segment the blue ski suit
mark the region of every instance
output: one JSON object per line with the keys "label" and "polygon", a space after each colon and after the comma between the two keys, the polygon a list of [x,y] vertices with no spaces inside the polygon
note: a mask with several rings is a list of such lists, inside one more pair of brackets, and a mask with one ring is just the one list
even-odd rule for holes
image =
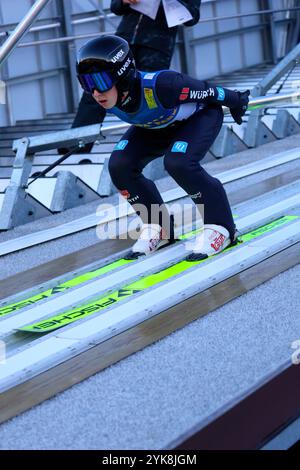
{"label": "blue ski suit", "polygon": [[120,192],[134,208],[142,205],[148,210],[141,212],[136,210],[141,217],[144,223],[161,223],[151,219],[151,206],[156,205],[165,207],[161,196],[154,182],[144,176],[142,172],[146,165],[154,159],[163,157],[165,169],[178,184],[191,198],[196,205],[204,205],[204,223],[221,225],[228,230],[233,240],[235,232],[235,225],[226,193],[221,182],[207,173],[200,163],[214,142],[221,128],[223,120],[222,104],[232,108],[238,106],[239,96],[237,92],[210,84],[173,71],[161,71],[152,73],[139,73],[128,95],[122,103],[109,110],[123,120],[132,124],[115,147],[109,161],[109,171],[114,184]]}

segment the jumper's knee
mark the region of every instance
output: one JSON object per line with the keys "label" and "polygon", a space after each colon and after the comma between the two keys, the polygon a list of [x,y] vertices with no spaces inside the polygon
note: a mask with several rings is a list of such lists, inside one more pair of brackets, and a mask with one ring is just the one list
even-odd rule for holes
{"label": "jumper's knee", "polygon": [[112,155],[110,159],[109,158],[108,168],[112,181],[115,185],[117,187],[123,186],[125,184],[134,176],[134,170],[129,163],[125,158],[115,157]]}
{"label": "jumper's knee", "polygon": [[196,171],[199,170],[199,164],[194,165],[194,162],[181,158],[177,158],[173,155],[167,155],[164,159],[164,165],[166,170],[175,180],[184,178],[188,177]]}

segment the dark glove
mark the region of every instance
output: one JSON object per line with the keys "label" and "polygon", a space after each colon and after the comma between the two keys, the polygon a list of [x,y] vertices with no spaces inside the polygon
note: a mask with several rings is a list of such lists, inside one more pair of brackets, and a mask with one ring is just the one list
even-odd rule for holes
{"label": "dark glove", "polygon": [[250,91],[248,90],[244,92],[241,92],[237,91],[237,92],[239,96],[239,104],[237,107],[231,108],[230,109],[231,114],[235,122],[240,125],[242,124],[242,116],[244,116],[246,112],[248,107]]}

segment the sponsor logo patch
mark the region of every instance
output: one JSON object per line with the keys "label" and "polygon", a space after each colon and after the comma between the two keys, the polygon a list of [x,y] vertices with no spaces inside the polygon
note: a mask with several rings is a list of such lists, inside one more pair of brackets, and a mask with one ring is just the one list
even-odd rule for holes
{"label": "sponsor logo patch", "polygon": [[123,106],[123,107],[127,105],[132,99],[131,96],[129,96],[125,98],[123,102],[122,100],[121,106]]}
{"label": "sponsor logo patch", "polygon": [[150,109],[154,109],[158,107],[158,106],[155,100],[153,90],[150,88],[144,88],[144,94],[147,104],[149,108]]}
{"label": "sponsor logo patch", "polygon": [[131,59],[129,57],[124,64],[118,71],[118,73],[117,71],[118,76],[124,75],[123,74],[131,63]]}
{"label": "sponsor logo patch", "polygon": [[220,101],[224,101],[225,97],[225,90],[223,88],[219,87],[217,87],[218,94],[218,98],[216,98]]}
{"label": "sponsor logo patch", "polygon": [[124,52],[121,48],[121,50],[116,53],[118,54],[115,54],[111,60],[114,64],[115,63],[120,59],[123,57],[124,53]]}
{"label": "sponsor logo patch", "polygon": [[201,100],[215,95],[214,89],[212,88],[210,88],[206,90],[191,90],[190,93],[190,98],[193,99]]}
{"label": "sponsor logo patch", "polygon": [[200,192],[197,193],[189,196],[193,199],[201,198],[202,197],[202,193]]}
{"label": "sponsor logo patch", "polygon": [[115,147],[114,151],[115,150],[124,150],[127,145],[129,141],[127,140],[122,140],[120,141],[119,141]]}
{"label": "sponsor logo patch", "polygon": [[184,100],[188,99],[189,94],[190,90],[189,88],[183,88],[180,95],[179,100],[182,101],[186,101]]}
{"label": "sponsor logo patch", "polygon": [[176,142],[175,142],[171,150],[171,152],[178,153],[186,153],[188,145],[188,143],[183,141],[178,141]]}
{"label": "sponsor logo patch", "polygon": [[145,80],[146,79],[150,79],[149,80],[153,79],[153,78],[155,75],[155,73],[148,73],[144,75]]}
{"label": "sponsor logo patch", "polygon": [[219,234],[213,241],[211,244],[211,246],[216,252],[220,249],[224,242],[226,238],[223,234]]}
{"label": "sponsor logo patch", "polygon": [[138,199],[139,201],[139,196],[137,196],[139,195],[135,196],[129,199],[128,200],[129,203],[133,203],[137,201]]}

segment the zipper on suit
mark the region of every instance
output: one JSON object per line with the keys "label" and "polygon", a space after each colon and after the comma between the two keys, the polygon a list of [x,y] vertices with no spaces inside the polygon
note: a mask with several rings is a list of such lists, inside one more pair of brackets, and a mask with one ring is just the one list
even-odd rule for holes
{"label": "zipper on suit", "polygon": [[132,44],[134,44],[136,36],[137,36],[138,29],[142,19],[144,15],[142,14],[140,14],[139,17],[137,24],[135,28],[132,40]]}

